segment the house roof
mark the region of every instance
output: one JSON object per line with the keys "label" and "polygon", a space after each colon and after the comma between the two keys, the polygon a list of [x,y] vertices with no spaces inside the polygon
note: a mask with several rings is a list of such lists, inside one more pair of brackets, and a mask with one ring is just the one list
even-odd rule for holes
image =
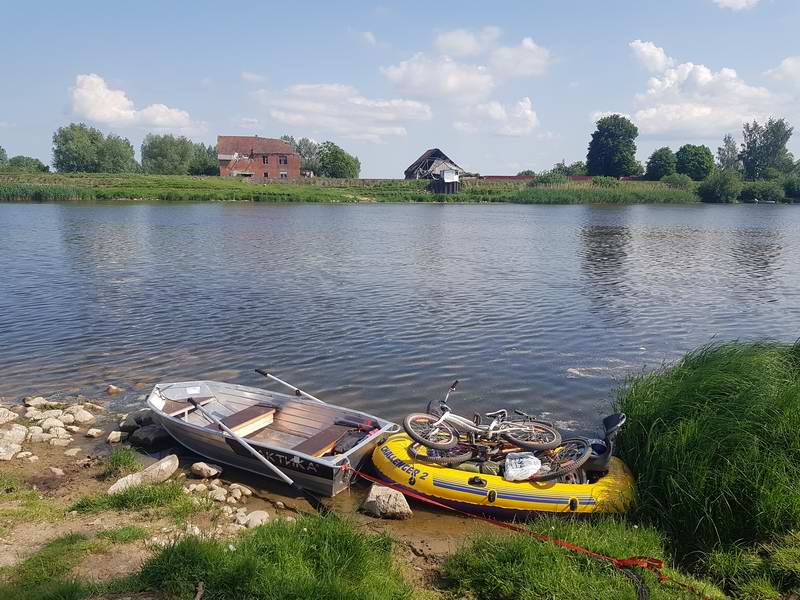
{"label": "house roof", "polygon": [[259,137],[261,136],[218,136],[217,141],[217,151],[219,155],[230,155],[237,154],[247,156],[254,154],[294,154],[295,152],[291,144],[278,139]]}
{"label": "house roof", "polygon": [[463,172],[463,169],[459,166],[443,152],[437,148],[433,148],[427,150],[405,170],[405,174],[413,173],[421,168],[428,169],[433,161],[438,160],[445,160],[450,162],[455,167]]}

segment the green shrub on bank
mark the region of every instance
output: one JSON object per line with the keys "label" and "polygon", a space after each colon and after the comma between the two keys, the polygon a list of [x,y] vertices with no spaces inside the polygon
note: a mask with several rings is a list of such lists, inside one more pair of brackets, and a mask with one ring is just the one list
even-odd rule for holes
{"label": "green shrub on bank", "polygon": [[605,176],[596,176],[591,179],[591,184],[596,187],[609,188],[618,188],[622,183],[618,178]]}
{"label": "green shrub on bank", "polygon": [[743,202],[753,202],[757,201],[764,202],[783,202],[785,198],[784,188],[779,181],[760,180],[751,182],[745,182],[739,198]]}
{"label": "green shrub on bank", "polygon": [[721,170],[713,173],[699,185],[697,192],[703,202],[716,203],[732,203],[737,201],[743,185],[741,179],[738,174],[729,170]]}
{"label": "green shrub on bank", "polygon": [[[636,598],[634,583],[608,563],[548,543],[544,543],[524,534],[480,536],[450,556],[443,568],[445,584],[461,597],[473,597],[477,600],[500,600],[535,599]],[[547,517],[532,522],[530,528],[538,533],[562,539],[608,556],[623,558],[631,556],[649,556],[666,559],[662,537],[653,528],[632,526],[624,521],[610,518],[587,521]],[[654,600],[696,599],[697,595],[660,582],[652,573],[644,572],[644,580]],[[694,587],[712,598],[721,598],[722,594],[710,585],[687,578],[669,569],[669,576]]]}
{"label": "green shrub on bank", "polygon": [[660,182],[671,188],[683,190],[689,190],[693,189],[694,185],[692,178],[685,174],[673,173],[674,174],[667,175],[661,178]]}
{"label": "green shrub on bank", "polygon": [[303,517],[292,523],[280,521],[245,532],[230,548],[227,541],[197,538],[186,538],[160,550],[142,566],[138,579],[143,588],[155,589],[174,597],[193,598],[199,581],[204,581],[205,596],[219,600],[261,599],[268,600],[311,598],[338,600],[381,600],[410,598],[411,589],[392,564],[392,541],[384,535],[362,533],[347,521],[332,517]]}
{"label": "green shrub on bank", "polygon": [[555,185],[568,183],[569,179],[566,175],[556,172],[547,172],[538,176],[533,180],[530,181],[529,185],[534,186]]}
{"label": "green shrub on bank", "polygon": [[693,203],[698,201],[697,194],[687,190],[679,190],[653,184],[639,185],[626,183],[616,188],[606,188],[589,186],[557,188],[534,187],[521,190],[514,195],[509,201],[517,203],[560,204],[602,203],[611,204],[658,203]]}
{"label": "green shrub on bank", "polygon": [[800,529],[800,380],[800,346],[771,343],[730,343],[703,347],[687,355],[675,365],[632,379],[621,391],[616,407],[628,415],[628,422],[619,439],[619,454],[635,472],[638,516],[665,531],[679,556],[701,559],[715,551],[741,548],[753,550]]}
{"label": "green shrub on bank", "polygon": [[783,184],[785,196],[788,198],[798,200],[796,199],[800,199],[800,176],[791,176],[784,179]]}

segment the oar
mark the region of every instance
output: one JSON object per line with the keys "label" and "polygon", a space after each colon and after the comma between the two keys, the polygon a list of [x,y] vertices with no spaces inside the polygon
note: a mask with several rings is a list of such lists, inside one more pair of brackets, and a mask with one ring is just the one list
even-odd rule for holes
{"label": "oar", "polygon": [[271,379],[291,389],[298,396],[302,396],[309,399],[320,403],[325,404],[326,403],[317,398],[279,378],[261,369],[254,369],[257,373],[269,379]]}
{"label": "oar", "polygon": [[192,398],[188,398],[188,402],[194,406],[198,411],[228,434],[246,449],[257,459],[280,479],[306,498],[309,503],[322,515],[326,515],[331,512],[329,508],[323,504],[319,498],[298,484],[269,461],[242,438],[235,433],[217,418]]}

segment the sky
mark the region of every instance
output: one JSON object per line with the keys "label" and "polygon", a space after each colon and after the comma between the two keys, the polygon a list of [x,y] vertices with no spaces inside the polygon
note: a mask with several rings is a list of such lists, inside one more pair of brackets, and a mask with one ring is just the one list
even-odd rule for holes
{"label": "sky", "polygon": [[[540,0],[439,4],[407,0],[400,2],[211,3],[200,0],[177,2],[4,2],[0,24],[0,144],[10,156],[23,153],[50,163],[52,132],[69,122],[82,122],[128,138],[137,150],[146,133],[170,133],[213,144],[217,135],[304,136],[319,141],[332,140],[361,159],[363,177],[396,177],[427,148],[439,147],[466,170],[487,175],[551,168],[554,162],[584,160],[595,119],[610,112],[629,115],[639,128],[637,157],[644,162],[654,149],[667,145],[676,150],[684,143],[707,144],[714,152],[727,132],[740,139],[743,121],[779,115],[800,126],[800,2],[794,0]],[[800,156],[800,130],[789,147]]]}

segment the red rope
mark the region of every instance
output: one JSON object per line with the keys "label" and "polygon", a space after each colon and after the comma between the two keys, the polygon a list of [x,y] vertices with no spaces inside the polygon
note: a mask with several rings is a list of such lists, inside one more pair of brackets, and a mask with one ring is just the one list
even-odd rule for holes
{"label": "red rope", "polygon": [[664,561],[653,557],[641,556],[635,556],[624,558],[616,558],[601,554],[563,540],[534,532],[529,529],[513,523],[500,521],[481,515],[477,515],[443,503],[396,484],[371,476],[348,465],[343,465],[341,469],[351,471],[356,475],[366,480],[395,490],[407,496],[428,504],[455,512],[463,516],[476,519],[519,533],[528,535],[542,542],[548,542],[574,552],[581,553],[609,563],[619,569],[639,567],[653,572],[660,582],[664,583],[668,582],[694,593],[704,600],[713,600],[701,591],[687,584],[675,580],[664,574]]}

